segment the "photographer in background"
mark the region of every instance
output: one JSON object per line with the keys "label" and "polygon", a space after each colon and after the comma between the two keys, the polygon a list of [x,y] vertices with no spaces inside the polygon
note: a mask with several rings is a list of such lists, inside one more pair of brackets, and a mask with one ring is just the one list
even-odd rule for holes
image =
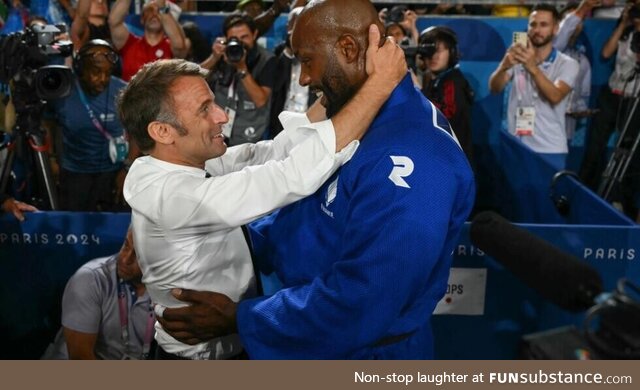
{"label": "photographer in background", "polygon": [[422,92],[447,118],[470,163],[473,168],[473,152],[471,122],[471,115],[474,93],[469,83],[459,69],[459,54],[456,35],[454,31],[444,26],[429,27],[421,33],[419,40],[420,49],[418,53],[424,75]]}
{"label": "photographer in background", "polygon": [[[615,66],[607,87],[603,89],[599,96],[598,103],[599,112],[595,115],[588,134],[584,158],[580,171],[580,177],[583,183],[592,189],[596,191],[606,165],[605,152],[611,134],[615,131],[621,131],[625,123],[629,119],[629,130],[626,135],[633,138],[637,137],[637,130],[640,125],[640,110],[631,111],[634,102],[638,97],[640,89],[640,5],[636,2],[627,4],[616,27],[602,49],[601,54],[606,60],[615,54]],[[640,183],[638,157],[637,153],[632,159],[627,175],[629,179],[623,182],[625,197],[622,202],[626,213],[635,217],[635,209],[639,209],[640,203],[637,199],[633,199],[640,191]]]}
{"label": "photographer in background", "polygon": [[[51,133],[62,134],[62,151],[59,151],[60,158],[60,209],[70,211],[114,211],[115,197],[122,193],[125,171],[130,164],[128,144],[124,137],[124,132],[115,112],[115,96],[126,84],[121,80],[112,76],[113,68],[117,61],[117,55],[111,44],[102,40],[91,40],[79,50],[73,61],[74,75],[74,83],[69,94],[66,98],[51,100],[55,123],[49,124]],[[55,131],[58,126],[62,132]]]}
{"label": "photographer in background", "polygon": [[419,35],[416,23],[417,21],[417,14],[413,11],[402,5],[398,5],[393,7],[392,7],[390,11],[386,8],[383,8],[378,14],[381,21],[385,24],[386,36],[393,36],[399,44],[401,42],[403,37],[409,37],[410,40],[410,44],[414,44],[418,41]]}
{"label": "photographer in background", "polygon": [[200,65],[204,68],[211,70],[208,80],[209,84],[215,95],[215,103],[224,108],[230,120],[223,127],[223,133],[230,146],[246,143],[254,143],[262,139],[269,122],[271,95],[275,77],[276,60],[273,55],[256,44],[258,33],[252,18],[245,14],[231,14],[223,21],[223,30],[225,37],[217,37],[212,48],[212,54]]}

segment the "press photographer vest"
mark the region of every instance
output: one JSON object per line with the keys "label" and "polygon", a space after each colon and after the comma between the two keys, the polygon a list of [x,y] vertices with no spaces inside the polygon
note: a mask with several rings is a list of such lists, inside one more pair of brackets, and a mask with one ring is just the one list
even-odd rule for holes
{"label": "press photographer vest", "polygon": [[[245,88],[241,79],[235,75],[232,82],[233,88],[233,96],[229,97],[229,89],[216,81],[213,87],[215,95],[215,102],[222,107],[227,107],[235,110],[236,113],[229,142],[230,146],[246,143],[254,143],[261,140],[268,126],[271,101],[271,96],[263,107],[258,108],[249,95]],[[247,64],[250,70],[251,76],[256,80],[266,65],[271,55],[263,48],[256,46],[256,55],[252,56],[250,51],[247,55],[254,58],[247,58]]]}

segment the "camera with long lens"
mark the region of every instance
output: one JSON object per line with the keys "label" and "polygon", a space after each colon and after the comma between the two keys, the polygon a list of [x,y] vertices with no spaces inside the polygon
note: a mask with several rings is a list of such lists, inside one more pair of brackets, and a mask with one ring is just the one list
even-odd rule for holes
{"label": "camera with long lens", "polygon": [[237,37],[233,37],[227,40],[225,51],[226,56],[228,61],[232,63],[237,63],[241,61],[245,53],[245,48],[243,43]]}
{"label": "camera with long lens", "polygon": [[71,69],[65,66],[57,65],[48,65],[50,57],[54,56],[61,57],[67,57],[71,55],[73,47],[71,41],[56,40],[56,36],[66,30],[66,26],[42,25],[35,25],[27,28],[23,31],[0,37],[0,83],[8,84],[12,79],[20,92],[33,93],[39,98],[46,100],[64,97],[70,92],[73,81]]}
{"label": "camera with long lens", "polygon": [[424,58],[431,58],[435,54],[436,50],[436,42],[424,42],[416,46],[406,45],[405,46],[401,45],[399,46],[403,49],[404,53],[407,58],[414,58],[418,55]]}

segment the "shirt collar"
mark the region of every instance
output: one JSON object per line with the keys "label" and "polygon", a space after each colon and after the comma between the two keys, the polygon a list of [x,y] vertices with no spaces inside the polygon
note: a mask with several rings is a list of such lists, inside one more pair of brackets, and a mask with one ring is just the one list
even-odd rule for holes
{"label": "shirt collar", "polygon": [[163,169],[169,171],[180,171],[187,172],[199,177],[205,177],[206,171],[200,168],[183,165],[177,164],[172,163],[155,158],[151,156],[148,156],[149,158],[148,162]]}

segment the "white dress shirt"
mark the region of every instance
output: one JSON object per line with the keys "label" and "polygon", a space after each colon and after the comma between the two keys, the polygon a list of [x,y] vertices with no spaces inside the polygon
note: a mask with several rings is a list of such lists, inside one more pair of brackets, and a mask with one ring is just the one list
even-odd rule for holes
{"label": "white dress shirt", "polygon": [[[124,197],[131,207],[134,244],[143,274],[143,281],[153,301],[161,307],[177,307],[186,305],[170,295],[172,287],[223,293],[235,301],[256,295],[255,277],[249,251],[240,226],[315,192],[336,169],[350,159],[358,145],[356,140],[339,153],[335,153],[335,134],[331,120],[310,124],[305,114],[285,113],[279,116],[285,130],[273,140],[230,147],[223,156],[206,162],[205,168],[213,177],[205,178],[206,172],[199,168],[173,164],[148,156],[136,159],[127,175],[124,186]],[[238,335],[222,337],[193,346],[184,344],[174,339],[156,322],[156,340],[166,352],[193,359],[226,358],[238,354],[242,349]]]}

